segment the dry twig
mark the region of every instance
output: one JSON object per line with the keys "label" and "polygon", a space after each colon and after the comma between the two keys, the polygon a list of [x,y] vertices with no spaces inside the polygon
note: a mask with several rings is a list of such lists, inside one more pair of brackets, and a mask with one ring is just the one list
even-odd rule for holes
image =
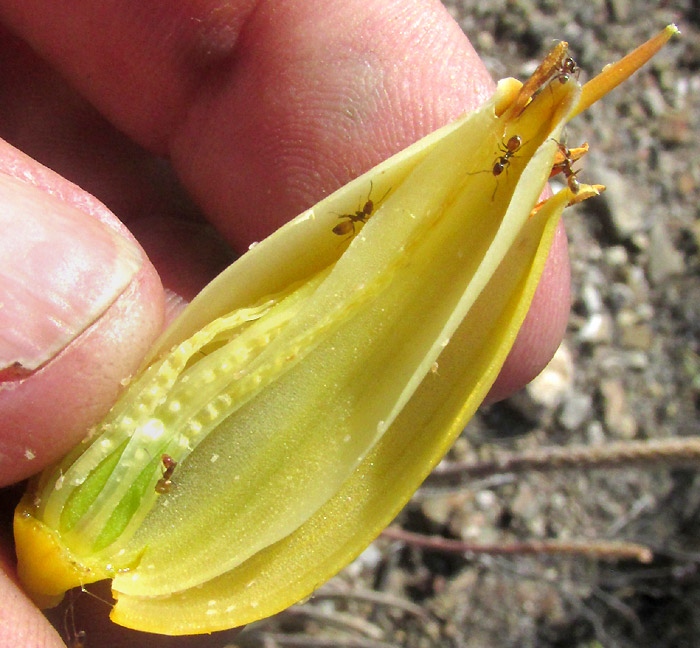
{"label": "dry twig", "polygon": [[532,471],[542,472],[546,471],[580,469],[601,469],[624,468],[643,465],[648,466],[670,467],[687,466],[696,467],[700,466],[700,438],[691,437],[662,440],[619,442],[596,446],[578,445],[574,446],[545,448],[517,453],[502,453],[489,460],[477,462],[459,462],[443,463],[437,466],[426,482],[427,486],[446,478],[459,478],[463,480],[480,479],[508,473],[520,473]]}
{"label": "dry twig", "polygon": [[436,536],[431,536],[410,532],[394,526],[383,530],[382,537],[398,540],[410,545],[450,553],[484,553],[494,555],[519,554],[551,554],[587,556],[602,560],[615,560],[632,559],[644,563],[650,563],[654,554],[644,545],[624,542],[592,540],[585,541],[535,540],[493,544],[473,543]]}
{"label": "dry twig", "polygon": [[322,588],[314,593],[314,600],[331,599],[339,599],[344,601],[353,600],[372,604],[399,610],[417,617],[423,621],[427,621],[430,617],[429,613],[422,607],[406,599],[384,592],[356,588],[344,590],[327,588]]}

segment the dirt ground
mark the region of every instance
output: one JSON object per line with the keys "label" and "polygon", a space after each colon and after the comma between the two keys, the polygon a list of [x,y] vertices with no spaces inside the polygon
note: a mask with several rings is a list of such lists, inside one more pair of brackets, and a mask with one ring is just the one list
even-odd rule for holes
{"label": "dirt ground", "polygon": [[[655,8],[640,0],[587,0],[562,9],[557,1],[449,0],[446,4],[496,77],[527,77],[556,38],[567,40],[585,80],[672,21],[683,31],[649,66],[589,111],[567,130],[569,147],[588,140],[591,148],[580,178],[608,186],[606,194],[566,213],[571,250],[574,303],[567,337],[554,362],[528,390],[481,413],[458,441],[449,460],[483,458],[498,450],[522,450],[547,446],[682,437],[697,434],[700,403],[700,287],[698,249],[700,242],[700,170],[696,145],[700,116],[700,6],[693,0],[668,1]],[[471,542],[530,540],[624,540],[642,543],[654,550],[654,561],[645,565],[632,560],[605,562],[582,557],[503,557],[449,553],[383,537],[307,603],[250,629],[240,637],[240,646],[422,647],[615,648],[641,647],[682,648],[700,645],[700,480],[695,470],[656,466],[650,469],[598,470],[506,476],[454,485],[436,475],[416,496],[396,522],[405,530]]]}

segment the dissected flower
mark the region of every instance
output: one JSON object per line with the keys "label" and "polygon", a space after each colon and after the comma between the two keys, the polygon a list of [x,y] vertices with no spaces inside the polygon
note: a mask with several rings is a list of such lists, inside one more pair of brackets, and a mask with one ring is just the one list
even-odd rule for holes
{"label": "dissected flower", "polygon": [[[494,382],[527,311],[563,208],[597,194],[602,187],[580,183],[571,165],[588,148],[570,151],[560,144],[564,124],[641,65],[677,30],[672,27],[581,89],[565,43],[559,43],[526,84],[504,79],[489,102],[367,172],[302,214],[256,246],[207,286],[159,341],[144,366],[97,429],[63,461],[34,480],[16,512],[15,525],[20,577],[37,602],[52,605],[71,587],[110,578],[116,602],[111,618],[128,627],[167,634],[191,634],[238,626],[274,613],[305,597],[360,553],[388,524],[457,437]],[[569,185],[544,202],[537,201],[551,173],[563,172]]]}

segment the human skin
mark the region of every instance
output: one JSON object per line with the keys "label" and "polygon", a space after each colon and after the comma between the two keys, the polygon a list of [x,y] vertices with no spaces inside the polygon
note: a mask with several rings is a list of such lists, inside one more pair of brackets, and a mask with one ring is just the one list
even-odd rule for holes
{"label": "human skin", "polygon": [[[71,225],[67,236],[57,237],[51,254],[33,260],[32,275],[38,293],[65,289],[62,272],[73,280],[65,300],[80,292],[73,312],[78,320],[70,340],[57,342],[45,334],[14,364],[0,373],[0,486],[19,482],[59,458],[110,408],[125,377],[131,374],[179,301],[190,298],[231,259],[226,243],[239,252],[333,190],[429,132],[484,102],[495,86],[464,35],[440,3],[429,0],[301,0],[227,3],[220,0],[186,0],[175,5],[169,0],[48,3],[35,0],[0,0],[0,74],[0,137],[0,172],[8,177],[0,204],[6,215],[3,236],[15,246],[0,246],[1,267],[21,267],[26,223],[41,222],[54,234],[46,214],[62,213]],[[559,230],[527,320],[489,398],[494,401],[523,386],[546,364],[561,341],[569,309],[569,271],[564,234]],[[6,528],[0,579],[0,646],[61,646],[60,638],[16,586]],[[100,621],[107,615],[85,595],[76,603],[77,627],[88,631],[90,644],[108,647],[138,644],[140,635]],[[149,638],[149,645],[217,645],[215,638]],[[125,284],[93,300],[93,295],[114,276],[113,267],[121,269]],[[37,309],[37,318],[51,317],[54,305],[48,302]],[[3,499],[10,509],[14,493],[7,491]]]}

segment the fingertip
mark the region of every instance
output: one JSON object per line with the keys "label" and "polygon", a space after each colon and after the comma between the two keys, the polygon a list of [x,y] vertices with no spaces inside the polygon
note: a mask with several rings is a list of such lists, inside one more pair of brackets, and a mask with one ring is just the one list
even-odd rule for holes
{"label": "fingertip", "polygon": [[59,635],[44,616],[30,601],[20,588],[14,576],[13,561],[10,557],[10,551],[0,545],[0,611],[0,646],[17,648],[25,646],[36,648],[66,648]]}
{"label": "fingertip", "polygon": [[203,84],[171,140],[172,162],[214,223],[239,250],[271,233],[274,229],[342,185],[423,136],[483,102],[492,93],[494,84],[470,43],[441,3],[421,0],[346,0],[327,3],[321,13],[315,3],[301,2],[278,3],[262,2],[248,22],[226,74],[216,78],[216,88]]}
{"label": "fingertip", "polygon": [[530,308],[506,361],[486,400],[490,403],[503,399],[522,388],[540,373],[552,358],[563,339],[566,331],[571,302],[570,289],[570,268],[567,241],[563,223],[559,223],[541,278],[531,304]]}
{"label": "fingertip", "polygon": [[147,263],[110,308],[92,325],[49,362],[25,377],[0,383],[0,418],[4,421],[0,433],[0,486],[24,479],[60,459],[105,415],[126,383],[125,378],[133,374],[153,341],[161,331],[163,319],[163,294],[158,277],[151,265]]}
{"label": "fingertip", "polygon": [[[9,218],[0,250],[1,280],[5,305],[0,360],[10,368],[0,374],[0,486],[18,481],[53,463],[71,449],[108,410],[122,387],[122,380],[136,370],[148,348],[163,326],[164,294],[157,274],[138,244],[107,209],[73,185],[7,146],[0,150],[0,170],[6,191],[0,193],[2,214]],[[113,272],[122,273],[115,282]],[[128,262],[119,260],[125,254]]]}

